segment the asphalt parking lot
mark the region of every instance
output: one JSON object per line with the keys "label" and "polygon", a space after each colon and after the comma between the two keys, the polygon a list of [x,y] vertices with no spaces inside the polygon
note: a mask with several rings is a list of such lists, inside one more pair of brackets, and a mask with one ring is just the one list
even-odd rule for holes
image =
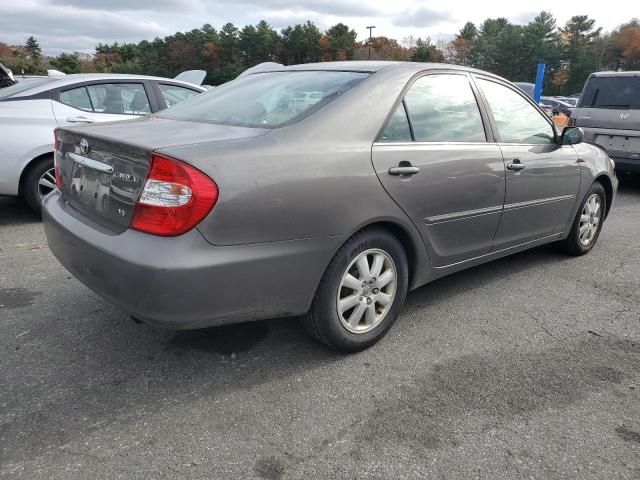
{"label": "asphalt parking lot", "polygon": [[617,202],[593,251],[584,258],[569,258],[551,247],[543,247],[445,278],[409,294],[405,311],[387,337],[368,351],[349,356],[332,353],[307,337],[296,319],[279,319],[190,332],[173,332],[134,323],[126,314],[106,303],[70,276],[49,253],[40,221],[15,199],[0,199],[0,479],[142,478],[510,478],[640,479],[640,179],[624,179]]}

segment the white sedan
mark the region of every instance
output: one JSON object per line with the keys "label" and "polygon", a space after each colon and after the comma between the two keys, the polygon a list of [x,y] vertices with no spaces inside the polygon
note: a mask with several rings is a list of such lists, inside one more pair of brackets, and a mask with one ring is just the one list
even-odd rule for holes
{"label": "white sedan", "polygon": [[198,84],[180,80],[184,78],[199,83],[205,77],[179,75],[176,79],[135,75],[103,74],[76,74],[59,77],[32,77],[0,90],[0,195],[21,196],[39,214],[42,198],[54,188],[55,182],[53,159],[54,143],[53,129],[59,126],[123,120],[146,115],[166,108],[207,90]]}

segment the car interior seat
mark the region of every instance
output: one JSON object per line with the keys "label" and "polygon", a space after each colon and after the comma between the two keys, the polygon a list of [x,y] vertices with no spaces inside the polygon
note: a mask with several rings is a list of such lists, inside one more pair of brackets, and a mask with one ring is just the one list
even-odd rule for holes
{"label": "car interior seat", "polygon": [[120,114],[124,113],[121,96],[120,89],[114,88],[107,88],[105,98],[103,102],[104,109],[103,113]]}
{"label": "car interior seat", "polygon": [[146,94],[143,90],[137,90],[132,101],[130,105],[130,109],[135,113],[149,113],[149,105]]}

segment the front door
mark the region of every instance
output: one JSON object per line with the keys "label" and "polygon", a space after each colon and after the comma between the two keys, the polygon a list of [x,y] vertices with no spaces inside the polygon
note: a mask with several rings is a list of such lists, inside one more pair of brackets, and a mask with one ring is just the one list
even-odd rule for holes
{"label": "front door", "polygon": [[504,165],[500,149],[496,144],[488,143],[483,121],[472,87],[466,74],[441,73],[425,75],[414,82],[373,147],[372,156],[375,169],[385,189],[415,223],[422,235],[434,266],[445,266],[488,253],[491,249],[503,206],[505,187]]}
{"label": "front door", "polygon": [[560,232],[569,222],[579,188],[580,174],[577,155],[572,146],[558,145],[554,128],[549,120],[519,92],[508,86],[489,79],[477,78],[477,82],[484,96],[494,121],[496,134],[506,167],[506,189],[504,209],[495,239],[494,250],[507,248],[544,238]]}

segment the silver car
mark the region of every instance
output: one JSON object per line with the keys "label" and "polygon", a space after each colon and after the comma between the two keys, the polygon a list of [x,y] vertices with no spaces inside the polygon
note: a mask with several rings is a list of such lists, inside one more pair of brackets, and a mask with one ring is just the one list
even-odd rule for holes
{"label": "silver car", "polygon": [[202,80],[204,76],[195,76],[195,71],[181,73],[194,75],[173,79],[135,75],[103,74],[78,74],[57,76],[18,78],[19,82],[0,89],[0,195],[21,196],[35,211],[39,213],[42,198],[55,187],[53,160],[53,130],[59,126],[115,121],[156,112],[205,91],[203,87],[179,79]]}
{"label": "silver car", "polygon": [[[549,118],[521,90],[497,76],[467,68],[437,64],[369,62],[342,62],[291,66],[245,76],[151,117],[133,121],[57,129],[56,152],[59,187],[44,200],[44,225],[50,248],[65,267],[90,288],[138,319],[173,328],[186,329],[281,316],[303,316],[305,326],[313,336],[336,350],[355,351],[368,347],[385,335],[400,313],[407,292],[440,277],[539,245],[558,241],[571,255],[583,255],[593,248],[618,190],[611,160],[602,149],[582,142],[582,130],[572,128],[559,135]],[[107,202],[102,204],[95,192],[108,191]]]}

